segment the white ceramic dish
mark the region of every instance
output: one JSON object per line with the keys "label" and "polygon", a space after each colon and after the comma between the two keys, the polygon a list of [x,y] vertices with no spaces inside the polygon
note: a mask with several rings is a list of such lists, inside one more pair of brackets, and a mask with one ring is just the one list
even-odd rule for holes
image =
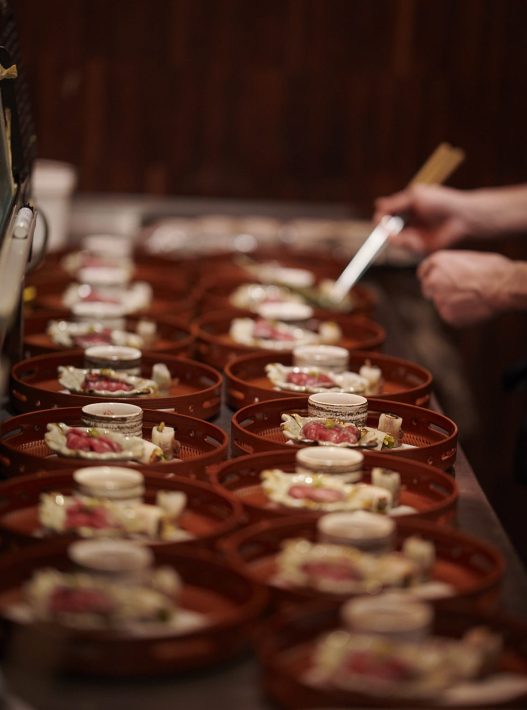
{"label": "white ceramic dish", "polygon": [[139,472],[129,468],[114,466],[92,466],[94,467],[81,468],[74,471],[73,478],[80,492],[86,495],[114,500],[121,500],[142,499],[144,492],[144,476]]}
{"label": "white ceramic dish", "polygon": [[362,473],[361,469],[364,459],[362,452],[344,448],[327,446],[325,447],[307,447],[297,450],[296,457],[297,470],[301,471],[336,475],[340,477],[345,477],[346,482],[356,482],[362,478]]}
{"label": "white ceramic dish", "polygon": [[308,413],[310,417],[332,418],[352,423],[359,427],[365,426],[367,420],[368,406],[367,399],[361,395],[338,392],[328,392],[326,393],[318,393],[310,395],[308,399]]}
{"label": "white ceramic dish", "polygon": [[349,352],[344,348],[338,346],[328,345],[303,345],[295,348],[293,352],[293,364],[298,367],[309,367],[313,366],[323,368],[337,373],[347,370],[349,363]]}

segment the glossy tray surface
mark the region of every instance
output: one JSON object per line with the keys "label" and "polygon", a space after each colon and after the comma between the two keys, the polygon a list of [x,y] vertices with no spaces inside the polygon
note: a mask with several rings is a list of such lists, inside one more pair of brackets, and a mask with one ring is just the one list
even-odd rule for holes
{"label": "glossy tray surface", "polygon": [[[218,490],[214,490],[210,485],[174,474],[168,476],[143,469],[145,491],[143,499],[147,503],[154,503],[158,491],[179,491],[185,494],[187,499],[184,511],[178,520],[178,527],[192,535],[194,539],[181,542],[146,541],[150,544],[157,544],[173,546],[187,545],[210,546],[218,538],[236,529],[245,520],[241,504],[230,496]],[[35,475],[21,476],[0,484],[0,527],[8,545],[18,545],[38,542],[40,539],[57,537],[56,533],[44,530],[39,520],[38,509],[40,498],[43,493],[57,492],[66,495],[71,495],[76,489],[72,471],[49,471]],[[72,533],[59,537],[75,537]]]}
{"label": "glossy tray surface", "polygon": [[[264,687],[269,694],[281,707],[289,709],[370,707],[385,708],[419,708],[423,710],[433,707],[445,707],[428,698],[424,700],[368,695],[361,693],[313,685],[307,682],[305,674],[313,666],[313,657],[316,641],[322,635],[340,627],[338,608],[318,604],[306,609],[292,610],[278,614],[261,626],[255,638],[256,651],[264,668]],[[473,627],[484,626],[500,634],[505,642],[498,668],[499,672],[527,674],[527,626],[523,620],[515,619],[497,613],[472,613],[466,610],[461,611],[444,609],[436,614],[433,631],[438,635],[456,638],[462,636],[464,632]],[[447,707],[466,708],[472,707],[483,708],[505,707],[524,708],[527,704],[527,693],[523,692],[510,701],[488,703],[484,699],[476,704],[458,703]]]}
{"label": "glossy tray surface", "polygon": [[[245,276],[226,278],[222,277],[216,278],[202,279],[201,286],[202,293],[200,301],[200,309],[203,313],[210,309],[231,308],[235,304],[231,301],[231,297],[238,287],[246,284],[257,283],[261,282],[256,276],[252,278],[249,273]],[[376,300],[374,292],[369,288],[361,284],[354,287],[351,292],[353,300],[353,306],[348,313],[354,313],[371,314],[375,307]],[[320,281],[319,277],[316,282]]]}
{"label": "glossy tray surface", "polygon": [[[240,500],[252,520],[283,518],[294,513],[308,518],[318,518],[320,513],[308,510],[293,510],[286,506],[279,506],[270,501],[264,492],[261,483],[261,474],[263,470],[277,468],[287,472],[296,471],[295,451],[290,449],[241,456],[212,467],[209,471],[210,479],[218,486]],[[409,516],[444,522],[449,522],[452,518],[459,493],[454,478],[431,466],[420,462],[391,456],[376,452],[365,451],[363,464],[364,480],[369,482],[371,469],[376,466],[382,466],[399,472],[401,477],[401,503],[416,508],[418,512]]]}
{"label": "glossy tray surface", "polygon": [[56,407],[82,406],[98,401],[113,401],[139,405],[151,409],[172,409],[178,413],[209,419],[217,415],[221,405],[222,376],[214,369],[201,363],[163,353],[143,352],[142,356],[140,377],[151,378],[153,364],[166,363],[173,379],[170,391],[162,396],[107,397],[93,396],[65,391],[58,381],[57,371],[59,366],[71,366],[84,369],[84,350],[74,350],[35,357],[19,362],[13,367],[11,375],[11,397],[14,407],[20,412],[25,412]]}
{"label": "glossy tray surface", "polygon": [[[418,520],[412,519],[396,519],[396,550],[407,537],[417,536],[434,544],[436,559],[430,577],[432,581],[449,584],[453,590],[452,596],[445,597],[444,602],[450,604],[455,601],[479,605],[483,607],[496,602],[499,583],[504,573],[505,564],[498,551],[486,543],[448,527]],[[300,602],[309,599],[319,599],[335,603],[341,602],[350,596],[326,593],[307,587],[284,587],[273,581],[277,571],[276,556],[287,539],[301,538],[317,542],[317,519],[292,517],[263,521],[236,532],[221,542],[221,546],[229,561],[239,566],[252,578],[270,589],[278,602]]]}
{"label": "glossy tray surface", "polygon": [[[70,351],[54,343],[46,332],[49,322],[53,320],[69,320],[69,317],[62,311],[53,310],[49,311],[38,311],[28,315],[24,321],[24,338],[23,342],[24,354],[28,357],[60,351],[65,352]],[[149,346],[149,350],[158,351],[164,351],[176,355],[192,355],[193,351],[194,336],[191,335],[189,327],[185,322],[174,316],[169,320],[159,317],[149,319],[155,322],[158,336]],[[129,316],[125,319],[125,329],[131,332],[136,332],[137,324],[142,318],[135,316]]]}
{"label": "glossy tray surface", "polygon": [[[221,369],[229,362],[242,355],[257,352],[272,352],[259,347],[239,343],[232,339],[229,333],[232,320],[236,318],[255,318],[251,312],[237,309],[228,309],[221,311],[217,311],[200,317],[194,320],[191,329],[196,339],[196,352],[199,359]],[[351,350],[374,350],[381,347],[386,337],[385,330],[373,320],[361,315],[351,316],[330,313],[326,311],[315,311],[315,320],[335,321],[342,328],[343,338],[336,344]]]}
{"label": "glossy tray surface", "polygon": [[[393,413],[403,418],[402,428],[404,432],[403,442],[416,448],[389,449],[385,452],[391,456],[403,457],[421,461],[446,470],[454,465],[456,456],[458,432],[458,426],[447,417],[434,411],[404,403],[368,397],[369,410],[367,424],[376,427],[381,413]],[[232,416],[231,443],[233,451],[238,454],[266,451],[281,448],[302,448],[294,444],[288,444],[280,427],[283,413],[307,415],[307,404],[308,396],[279,399],[246,406]]]}
{"label": "glossy tray surface", "polygon": [[[292,353],[275,354],[259,353],[242,356],[231,361],[225,366],[226,392],[227,403],[234,410],[252,404],[268,400],[292,396],[305,397],[305,393],[295,393],[290,391],[275,389],[265,372],[266,364],[277,363],[292,367],[293,361]],[[355,373],[368,360],[383,371],[383,385],[378,397],[414,404],[418,406],[426,406],[429,402],[432,385],[432,374],[424,368],[409,361],[375,352],[350,351],[349,370]]]}
{"label": "glossy tray surface", "polygon": [[67,571],[75,567],[67,555],[68,540],[52,540],[6,554],[0,560],[0,644],[5,647],[9,644],[12,653],[21,654],[26,667],[45,663],[48,670],[119,677],[150,676],[173,674],[221,662],[242,650],[247,642],[249,629],[261,612],[267,597],[263,590],[209,552],[192,548],[179,547],[175,549],[158,546],[153,548],[155,564],[173,567],[184,582],[179,602],[182,609],[205,616],[203,626],[190,631],[176,633],[132,633],[125,630],[88,630],[52,623],[23,623],[7,618],[6,609],[21,597],[21,588],[35,570],[46,567]]}
{"label": "glossy tray surface", "polygon": [[[62,468],[74,469],[82,466],[101,465],[101,461],[55,455],[48,447],[44,439],[47,422],[63,422],[69,426],[83,426],[80,407],[69,407],[34,412],[13,417],[0,425],[0,460],[4,476],[9,477],[25,473]],[[168,426],[174,427],[177,440],[181,442],[180,461],[158,463],[147,468],[168,474],[173,473],[188,475],[195,477],[204,477],[208,466],[224,459],[227,455],[228,437],[220,428],[205,421],[192,417],[156,410],[144,410],[143,411],[143,437],[150,439],[152,427],[163,422]]]}

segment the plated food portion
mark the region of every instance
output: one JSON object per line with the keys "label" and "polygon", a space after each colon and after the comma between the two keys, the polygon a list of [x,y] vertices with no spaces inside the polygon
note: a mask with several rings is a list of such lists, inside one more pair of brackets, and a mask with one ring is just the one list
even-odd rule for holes
{"label": "plated food portion", "polygon": [[154,270],[141,281],[133,281],[125,284],[113,283],[101,283],[72,281],[69,277],[36,282],[32,287],[35,295],[32,305],[36,313],[40,309],[53,310],[72,320],[84,320],[95,321],[122,318],[134,314],[138,314],[150,317],[164,313],[179,314],[180,319],[188,319],[195,313],[200,293],[189,286],[186,278],[174,278],[169,275],[165,281],[158,272]]}
{"label": "plated food portion", "polygon": [[25,631],[18,651],[28,654],[29,648],[50,650],[58,632],[63,636],[60,651],[51,658],[55,670],[114,676],[171,674],[221,661],[240,651],[247,639],[247,630],[261,611],[265,602],[265,594],[252,583],[213,556],[200,550],[158,546],[150,549],[136,542],[120,540],[91,540],[72,543],[56,540],[7,554],[0,561],[0,622],[6,631]]}
{"label": "plated food portion", "polygon": [[339,314],[330,314],[326,311],[314,311],[300,304],[293,304],[296,308],[301,307],[303,313],[312,313],[307,318],[303,315],[297,320],[286,318],[284,315],[277,317],[276,307],[273,307],[273,315],[269,315],[269,308],[256,315],[236,309],[228,309],[204,315],[194,321],[192,331],[196,338],[196,348],[200,358],[206,362],[220,368],[236,357],[258,350],[289,351],[300,345],[327,343],[335,344],[350,350],[379,348],[385,340],[385,330],[373,321],[363,316],[351,316]]}
{"label": "plated food portion", "polygon": [[336,301],[333,296],[334,281],[330,279],[321,279],[318,284],[308,283],[309,279],[306,278],[303,284],[296,284],[287,283],[288,277],[285,269],[280,269],[270,264],[253,267],[255,276],[263,282],[241,284],[231,292],[229,300],[231,306],[256,311],[263,305],[281,303],[301,303],[323,309],[347,312],[353,311],[357,304],[357,299],[353,294],[349,294],[341,301]]}
{"label": "plated food portion", "polygon": [[390,413],[381,413],[376,427],[366,426],[358,426],[352,422],[345,421],[336,418],[304,416],[295,413],[282,415],[283,420],[281,428],[286,440],[298,444],[340,446],[377,449],[375,450],[398,450],[412,447],[412,444],[403,444],[402,418]]}
{"label": "plated food portion", "polygon": [[527,698],[527,657],[520,638],[525,634],[525,624],[503,621],[498,617],[442,610],[435,612],[423,602],[404,601],[397,594],[373,599],[359,599],[348,602],[339,610],[320,609],[288,614],[288,618],[276,617],[258,639],[257,648],[266,672],[264,685],[276,701],[287,707],[431,707],[521,707]]}
{"label": "plated food portion", "polygon": [[293,395],[300,396],[317,392],[349,392],[392,399],[422,406],[428,404],[433,376],[426,369],[405,360],[374,352],[353,352],[334,346],[296,348],[293,353],[267,354],[254,353],[239,357],[228,363],[225,369],[228,405],[235,409],[257,402]]}
{"label": "plated food portion", "polygon": [[[158,410],[142,409],[142,436],[129,436],[98,426],[86,426],[84,419],[87,415],[81,408],[71,407],[40,411],[13,417],[0,425],[0,450],[6,476],[13,476],[29,472],[59,468],[71,468],[81,460],[88,465],[97,465],[102,461],[130,461],[168,472],[187,473],[194,477],[204,476],[208,465],[225,459],[228,441],[227,435],[219,428],[205,421],[191,417]],[[172,449],[171,458],[162,450],[168,436]],[[107,415],[103,413],[103,417],[121,419],[120,415]],[[103,403],[103,409],[109,405]]]}
{"label": "plated food portion", "polygon": [[[184,414],[188,413],[207,419],[214,417],[220,409],[222,377],[215,369],[203,364],[163,353],[134,351],[134,349],[110,346],[98,348],[39,356],[17,363],[12,369],[11,392],[14,405],[21,412],[58,406],[87,405],[97,399],[139,405],[150,408],[175,410]],[[124,360],[111,359],[108,353],[118,353],[126,356]],[[138,357],[130,360],[130,352],[135,352]]]}
{"label": "plated food portion", "polygon": [[[128,436],[116,431],[94,427],[79,427],[69,426],[62,422],[56,423],[52,422],[47,424],[47,431],[44,438],[49,449],[61,456],[75,458],[84,458],[94,461],[117,461],[130,460],[146,465],[164,462],[171,462],[180,460],[177,456],[181,447],[180,442],[176,440],[174,427],[165,427],[164,421],[152,428],[151,441],[138,436]],[[158,444],[163,440],[163,448]]]}
{"label": "plated food portion", "polygon": [[[370,396],[379,394],[381,389],[380,372],[377,382],[366,379],[359,369],[358,373],[347,371],[336,373],[315,366],[307,367],[284,366],[280,363],[270,363],[264,368],[267,376],[275,389],[287,392],[310,393],[333,391],[365,394]],[[371,361],[366,360],[365,364],[362,369],[364,374],[365,368],[371,369]]]}
{"label": "plated food portion", "polygon": [[241,504],[206,484],[176,475],[167,476],[149,471],[138,471],[131,467],[103,465],[77,469],[71,472],[52,471],[36,476],[24,476],[0,484],[0,489],[7,502],[0,512],[0,527],[4,541],[9,545],[19,545],[59,536],[90,538],[108,537],[141,540],[151,545],[183,543],[187,545],[211,546],[217,538],[237,528],[242,520]]}
{"label": "plated food portion", "polygon": [[272,503],[295,510],[300,509],[316,511],[345,511],[364,510],[395,515],[415,514],[417,510],[409,505],[400,505],[401,479],[399,472],[379,467],[373,467],[370,474],[371,482],[361,482],[363,471],[355,468],[348,474],[336,474],[305,471],[300,470],[294,473],[285,472],[280,469],[268,469],[261,472],[262,489]]}
{"label": "plated food portion", "polygon": [[102,319],[73,320],[57,310],[42,313],[36,312],[25,318],[24,331],[24,350],[28,357],[68,349],[85,349],[99,345],[111,345],[131,347],[153,351],[165,351],[171,354],[190,354],[193,338],[184,322],[175,318],[169,322],[159,316],[146,318],[137,316],[131,316]]}
{"label": "plated food portion", "polygon": [[[164,630],[173,628],[175,632],[181,629],[181,620],[178,616],[181,580],[174,569],[168,566],[153,567],[153,555],[147,548],[132,542],[100,540],[101,541],[73,543],[68,549],[68,556],[82,569],[65,572],[55,568],[37,568],[22,589],[22,597],[18,605],[8,608],[8,615],[28,623],[42,621],[58,623],[75,628],[98,629],[133,629],[136,624],[155,633],[158,623]],[[184,621],[190,624],[190,628],[203,625],[204,620],[197,615]]]}
{"label": "plated food portion", "polygon": [[361,511],[349,513],[326,513],[316,519],[289,517],[261,522],[236,532],[220,543],[230,560],[272,591],[275,602],[280,604],[295,600],[317,599],[336,604],[352,596],[375,595],[396,590],[401,598],[426,599],[434,602],[467,600],[482,608],[496,605],[505,564],[496,549],[474,538],[445,527],[408,518],[393,520],[375,513]]}
{"label": "plated food portion", "polygon": [[73,533],[82,537],[111,536],[142,537],[151,540],[168,541],[182,541],[191,539],[191,535],[185,532],[178,524],[178,520],[186,505],[186,496],[181,492],[159,491],[154,503],[144,503],[140,500],[133,500],[118,501],[98,495],[88,495],[76,492],[69,496],[54,492],[42,494],[38,510],[38,520],[44,531],[57,534]]}
{"label": "plated food portion", "polygon": [[233,341],[243,345],[265,349],[290,350],[299,345],[316,344],[328,344],[341,342],[343,335],[342,331],[338,325],[331,321],[322,321],[310,324],[301,321],[294,323],[260,316],[255,319],[251,318],[234,318],[229,329],[229,334]]}
{"label": "plated food portion", "polygon": [[[361,453],[350,449],[305,449],[268,452],[243,456],[224,463],[209,472],[214,484],[241,502],[252,520],[273,519],[295,514],[308,518],[317,518],[326,512],[362,510],[441,520],[448,520],[452,515],[458,494],[457,487],[453,478],[430,466],[421,463],[376,452],[365,451]],[[324,460],[307,460],[304,455],[308,453],[324,453]]]}
{"label": "plated food portion", "polygon": [[[436,412],[404,403],[371,398],[367,403],[366,425],[354,425],[334,416],[312,417],[308,409],[308,397],[279,399],[247,406],[237,411],[232,418],[232,444],[235,451],[242,453],[266,451],[293,446],[336,444],[344,446],[357,446],[364,435],[364,443],[397,456],[420,460],[446,470],[455,463],[458,430],[456,424],[448,418]],[[391,415],[385,419],[399,428],[389,433],[380,431],[379,422],[381,415]],[[316,398],[321,395],[309,395]]]}
{"label": "plated food portion", "polygon": [[212,307],[221,308],[235,307],[255,312],[263,305],[290,303],[298,303],[330,311],[350,313],[370,313],[376,304],[372,290],[362,285],[355,287],[342,302],[336,302],[332,296],[333,280],[304,269],[281,267],[268,262],[248,268],[252,271],[244,275],[206,279],[202,281],[203,294],[201,298],[201,306],[204,311]]}
{"label": "plated food portion", "polygon": [[159,394],[159,386],[157,382],[151,379],[142,378],[109,368],[92,369],[78,368],[71,366],[58,366],[58,381],[61,386],[69,391],[99,397],[115,397],[119,396],[126,397],[145,395]]}
{"label": "plated food portion", "polygon": [[97,345],[113,345],[140,348],[146,347],[153,338],[145,337],[145,331],[151,328],[150,323],[156,328],[153,322],[144,320],[137,323],[137,332],[133,332],[110,327],[102,323],[94,323],[77,321],[53,320],[48,323],[46,332],[50,339],[52,344],[61,348],[81,348],[85,349]]}
{"label": "plated food portion", "polygon": [[118,307],[122,311],[122,315],[128,314],[148,309],[152,302],[153,296],[152,286],[145,282],[137,282],[124,285],[102,285],[83,283],[73,283],[67,286],[61,297],[61,304],[76,314],[84,314],[84,309],[77,307],[81,304],[106,304]]}

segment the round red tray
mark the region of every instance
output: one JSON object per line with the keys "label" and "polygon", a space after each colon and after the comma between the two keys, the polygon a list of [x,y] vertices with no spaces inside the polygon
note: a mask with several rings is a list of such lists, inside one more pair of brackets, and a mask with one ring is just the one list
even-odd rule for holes
{"label": "round red tray", "polygon": [[[168,476],[143,469],[145,490],[144,499],[146,503],[154,503],[157,491],[176,490],[185,493],[187,497],[186,507],[179,520],[181,528],[193,535],[195,539],[183,542],[151,542],[152,545],[175,546],[187,545],[212,547],[218,538],[234,531],[245,519],[241,504],[230,496],[204,483],[173,474]],[[56,492],[69,495],[77,488],[71,471],[48,471],[39,475],[22,476],[0,484],[0,529],[5,542],[13,546],[19,546],[40,541],[44,538],[54,538],[59,536],[54,532],[43,533],[38,518],[38,509],[41,493]],[[69,533],[59,537],[74,539],[76,535]]]}
{"label": "round red tray", "polygon": [[[81,419],[81,407],[68,407],[34,412],[13,417],[0,424],[0,462],[4,476],[9,477],[25,473],[63,468],[73,469],[85,466],[100,465],[105,462],[56,455],[47,446],[44,439],[47,422],[63,422],[70,426],[85,426]],[[152,427],[164,421],[166,425],[175,428],[177,440],[181,443],[180,457],[183,461],[161,463],[149,466],[149,469],[168,474],[175,473],[206,479],[205,475],[207,467],[226,458],[228,443],[228,437],[220,428],[200,419],[162,411],[144,409],[143,414],[143,435],[149,440]],[[116,461],[111,462],[116,465],[121,465]]]}
{"label": "round red tray", "polygon": [[[257,352],[272,352],[277,355],[277,351],[267,351],[261,348],[238,343],[230,337],[229,331],[232,320],[236,318],[255,317],[251,312],[232,308],[202,316],[194,321],[191,329],[196,339],[196,352],[200,359],[215,367],[222,369],[229,362],[242,355]],[[339,324],[343,332],[344,338],[337,344],[350,350],[360,349],[367,350],[379,348],[385,340],[385,332],[383,328],[373,321],[363,316],[350,316],[338,314],[330,314],[326,311],[315,311],[315,317],[320,320],[330,320]]]}
{"label": "round red tray", "polygon": [[[293,362],[292,353],[279,353],[271,354],[266,352],[242,356],[228,363],[225,368],[227,404],[235,410],[250,404],[291,396],[303,397],[307,394],[274,389],[265,372],[266,365],[272,363],[280,363],[286,366],[291,366]],[[383,388],[379,396],[386,400],[394,400],[422,406],[428,405],[432,384],[432,374],[426,369],[407,360],[374,352],[354,351],[350,353],[349,370],[357,372],[368,358],[372,364],[381,368],[383,375]]]}
{"label": "round red tray", "polygon": [[124,630],[83,630],[52,623],[20,623],[3,617],[3,610],[19,598],[21,588],[37,568],[50,567],[66,571],[75,567],[66,554],[68,540],[51,540],[6,554],[0,560],[0,641],[5,655],[15,662],[23,662],[25,667],[44,664],[48,671],[126,677],[171,674],[222,662],[241,651],[246,644],[249,632],[266,603],[266,594],[262,589],[207,551],[194,548],[167,548],[160,546],[153,548],[155,564],[172,566],[184,580],[180,602],[182,608],[208,616],[206,626],[186,633],[157,635],[133,634]]}
{"label": "round red tray", "polygon": [[[178,263],[159,258],[152,258],[135,262],[131,281],[146,281],[152,283],[162,283],[168,286],[175,281],[187,285],[191,283],[191,277],[188,268]],[[75,277],[63,268],[61,262],[68,253],[72,253],[78,250],[69,250],[48,254],[38,269],[30,274],[25,285],[38,287],[46,284],[71,281]]]}
{"label": "round red tray", "polygon": [[[266,692],[284,709],[373,707],[384,708],[419,708],[428,710],[432,707],[481,708],[509,707],[522,708],[527,707],[527,694],[520,695],[511,702],[445,705],[435,704],[429,698],[421,701],[382,696],[367,695],[314,686],[304,681],[304,675],[311,667],[316,640],[322,635],[340,627],[339,609],[333,606],[314,604],[297,610],[291,609],[277,614],[260,625],[253,637],[257,654],[264,670],[263,682]],[[499,613],[471,612],[466,610],[442,609],[436,612],[433,632],[439,636],[460,637],[470,628],[484,626],[500,634],[504,642],[504,646],[498,671],[527,674],[527,625],[523,619],[514,619]]]}
{"label": "round red tray", "polygon": [[[264,263],[272,261],[284,266],[311,271],[318,277],[337,279],[348,263],[342,259],[337,259],[320,250],[310,249],[290,249],[284,244],[279,244],[275,246],[260,247],[248,255],[251,262]],[[182,255],[179,249],[176,254],[164,253],[163,258],[183,265],[199,278],[208,279],[212,273],[221,272],[222,278],[254,278],[244,266],[243,261],[247,259],[246,255],[239,252],[225,251],[210,254],[206,253]],[[146,255],[145,265],[152,257],[152,253],[148,251],[143,243],[136,251],[136,259],[142,263]],[[154,256],[157,260],[160,256]]]}
{"label": "round red tray", "polygon": [[[138,311],[133,315],[156,315],[169,313],[183,321],[189,321],[195,312],[200,295],[199,289],[193,289],[179,279],[169,283],[161,281],[152,275],[151,280],[147,280],[153,288],[153,300],[149,307]],[[63,295],[69,285],[75,283],[74,279],[68,277],[62,281],[56,280],[35,285],[35,297],[33,303],[36,308],[61,311],[65,315],[70,314],[70,309],[63,304]]]}
{"label": "round red tray", "polygon": [[[263,470],[277,468],[287,472],[295,472],[295,450],[288,449],[242,456],[209,468],[209,475],[213,483],[240,500],[252,521],[281,518],[295,514],[310,518],[318,518],[323,513],[307,510],[294,510],[285,506],[279,506],[269,501],[261,486],[260,475]],[[380,466],[395,470],[400,473],[402,486],[401,497],[402,504],[413,506],[418,512],[404,518],[423,518],[447,523],[453,518],[458,494],[457,484],[452,477],[429,465],[408,459],[398,458],[376,452],[365,451],[363,469],[365,473],[364,480],[369,482],[371,467]]]}
{"label": "round red tray", "polygon": [[[26,317],[24,321],[24,338],[23,343],[24,355],[28,357],[55,352],[63,352],[69,350],[54,344],[46,332],[49,322],[53,320],[63,320],[67,319],[63,311],[49,311],[37,312]],[[156,324],[158,337],[149,347],[149,351],[158,351],[181,355],[192,355],[194,348],[194,337],[190,332],[189,326],[174,317],[169,320],[159,317],[153,319]],[[125,320],[127,330],[134,333],[141,317],[127,316]]]}
{"label": "round red tray", "polygon": [[[499,586],[505,570],[504,560],[495,548],[482,541],[450,528],[427,522],[394,518],[397,527],[396,548],[408,537],[416,535],[425,540],[433,542],[436,552],[436,560],[430,579],[450,584],[455,591],[454,595],[436,602],[450,604],[461,601],[485,607],[496,604],[498,600]],[[294,603],[308,599],[318,599],[339,604],[351,595],[334,595],[306,587],[280,587],[272,581],[277,571],[276,558],[284,542],[289,539],[303,538],[315,543],[317,539],[317,519],[294,516],[276,520],[261,521],[234,533],[219,543],[229,562],[238,567],[255,581],[266,586],[272,592],[276,603]]]}
{"label": "round red tray", "polygon": [[[230,298],[234,291],[241,285],[260,282],[257,277],[252,277],[248,274],[245,276],[226,278],[222,276],[220,277],[205,279],[201,282],[202,293],[199,306],[202,313],[206,313],[211,310],[226,309],[235,307]],[[369,288],[362,285],[358,285],[353,288],[351,293],[354,300],[354,305],[350,313],[371,314],[375,307],[376,300],[373,291]]]}
{"label": "round red tray", "polygon": [[[388,450],[389,455],[423,461],[429,464],[447,470],[455,464],[458,433],[457,425],[447,417],[434,411],[404,403],[374,398],[368,398],[369,409],[367,425],[377,426],[379,414],[390,412],[402,417],[404,434],[403,442],[417,447],[408,449]],[[301,446],[288,444],[280,428],[282,413],[297,413],[302,416],[307,416],[307,406],[308,396],[278,399],[247,406],[235,413],[232,418],[231,439],[232,450],[236,454],[244,454],[272,450],[281,448],[290,449],[301,448]]]}
{"label": "round red tray", "polygon": [[107,397],[91,396],[68,392],[59,384],[57,372],[59,366],[74,366],[80,368],[84,368],[84,350],[72,350],[32,358],[19,362],[12,368],[11,379],[11,401],[18,412],[26,412],[57,407],[77,406],[81,407],[97,401],[120,402],[135,404],[151,409],[169,409],[181,414],[187,414],[202,419],[210,419],[218,413],[221,403],[221,390],[223,378],[215,369],[197,362],[161,353],[142,352],[141,377],[151,378],[152,366],[160,361],[167,365],[174,380],[168,396]]}

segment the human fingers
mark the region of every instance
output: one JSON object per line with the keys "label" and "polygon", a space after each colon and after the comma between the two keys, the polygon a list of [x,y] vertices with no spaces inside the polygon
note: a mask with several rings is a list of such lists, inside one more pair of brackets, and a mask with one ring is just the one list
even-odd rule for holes
{"label": "human fingers", "polygon": [[404,248],[415,253],[421,254],[427,252],[428,248],[420,230],[410,227],[408,227],[398,234],[390,236],[390,243],[394,246]]}
{"label": "human fingers", "polygon": [[452,252],[446,251],[441,251],[434,254],[421,262],[417,270],[417,274],[420,281],[423,294],[426,298],[432,299],[444,293],[448,293],[457,288],[456,280],[453,275],[452,266]]}
{"label": "human fingers", "polygon": [[421,281],[429,276],[429,275],[434,268],[438,261],[438,251],[436,253],[426,258],[418,265],[417,270],[417,276]]}
{"label": "human fingers", "polygon": [[492,315],[492,311],[481,297],[477,293],[469,291],[451,289],[445,292],[437,293],[432,300],[440,316],[445,322],[454,327],[462,327],[474,324],[487,319]]}
{"label": "human fingers", "polygon": [[407,211],[411,208],[414,197],[412,190],[407,189],[388,196],[378,198],[375,202],[375,212],[374,219],[378,222],[384,215],[391,214],[396,214]]}

